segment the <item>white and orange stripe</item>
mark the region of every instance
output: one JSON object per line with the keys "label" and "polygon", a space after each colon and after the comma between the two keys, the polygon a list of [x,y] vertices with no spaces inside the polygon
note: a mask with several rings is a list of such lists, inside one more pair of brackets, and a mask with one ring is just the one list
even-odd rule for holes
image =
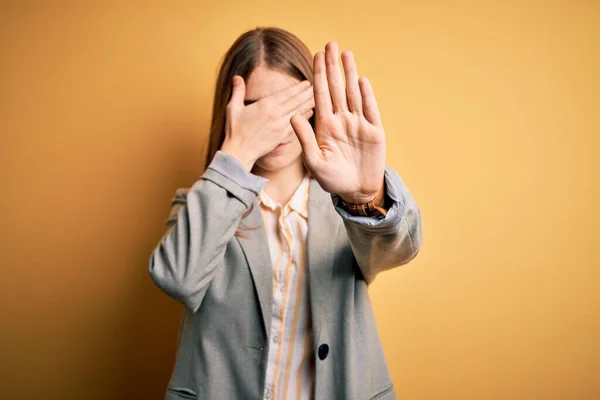
{"label": "white and orange stripe", "polygon": [[308,206],[310,180],[306,175],[288,203],[283,207],[272,200],[262,191],[258,197],[260,203],[268,240],[273,268],[273,300],[270,339],[264,396],[268,400],[313,399],[314,371],[314,352],[312,352],[312,331],[309,298],[309,288],[307,256]]}

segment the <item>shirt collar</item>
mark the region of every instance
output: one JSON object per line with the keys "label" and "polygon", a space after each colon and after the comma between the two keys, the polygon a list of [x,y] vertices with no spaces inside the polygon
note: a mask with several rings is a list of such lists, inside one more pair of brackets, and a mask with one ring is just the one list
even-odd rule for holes
{"label": "shirt collar", "polygon": [[[309,174],[306,174],[301,183],[292,196],[287,204],[290,209],[295,211],[303,217],[308,218],[308,206],[310,182]],[[259,203],[274,211],[279,205],[275,203],[263,190],[259,193],[258,198]]]}
{"label": "shirt collar", "polygon": [[290,208],[299,213],[302,217],[307,218],[308,216],[308,202],[309,194],[310,180],[307,175],[305,175],[302,182],[290,200],[289,204]]}

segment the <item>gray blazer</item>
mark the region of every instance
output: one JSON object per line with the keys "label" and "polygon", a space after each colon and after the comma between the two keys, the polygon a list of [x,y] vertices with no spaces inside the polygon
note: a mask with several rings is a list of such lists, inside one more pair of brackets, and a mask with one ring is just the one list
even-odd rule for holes
{"label": "gray blazer", "polygon": [[[165,234],[154,249],[149,261],[149,274],[159,288],[185,306],[180,327],[176,360],[166,393],[166,400],[197,399],[262,399],[269,343],[272,293],[272,268],[267,241],[257,195],[267,180],[247,172],[235,158],[219,151],[203,175],[189,188],[176,191]],[[388,166],[385,173],[389,211],[384,219],[352,216],[338,206],[339,198],[324,191],[315,180],[311,178],[308,219],[308,261],[316,370],[315,377],[315,400],[350,399],[354,400],[395,399],[395,393],[381,345],[367,289],[379,272],[407,263],[419,252],[422,240],[420,210],[399,175]],[[253,204],[253,209],[242,222],[257,229],[244,231],[246,237],[234,236],[243,215]]]}

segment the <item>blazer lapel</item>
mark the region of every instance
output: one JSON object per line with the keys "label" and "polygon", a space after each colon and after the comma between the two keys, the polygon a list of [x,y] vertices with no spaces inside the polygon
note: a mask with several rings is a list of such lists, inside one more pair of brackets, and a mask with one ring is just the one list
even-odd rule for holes
{"label": "blazer lapel", "polygon": [[340,218],[333,206],[330,194],[324,191],[315,179],[311,179],[308,219],[308,262],[310,285],[310,298],[313,326],[314,345],[320,344],[321,326],[320,321],[327,321],[330,312],[328,298],[334,264],[337,238],[340,225]]}
{"label": "blazer lapel", "polygon": [[269,247],[259,203],[255,200],[253,204],[253,209],[247,217],[243,219],[243,223],[252,229],[243,230],[243,234],[247,237],[237,237],[246,257],[251,272],[260,306],[266,338],[270,336],[270,330],[272,310],[273,282],[272,284],[273,275]]}

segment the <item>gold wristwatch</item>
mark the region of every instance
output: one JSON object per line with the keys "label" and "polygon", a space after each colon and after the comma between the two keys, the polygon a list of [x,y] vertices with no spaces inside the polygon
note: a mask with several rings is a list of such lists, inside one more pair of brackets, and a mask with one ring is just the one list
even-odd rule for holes
{"label": "gold wristwatch", "polygon": [[348,203],[341,199],[341,202],[344,208],[351,214],[355,216],[383,217],[387,216],[387,210],[383,208],[385,197],[385,184],[381,186],[374,199],[366,203],[358,204],[352,203]]}

